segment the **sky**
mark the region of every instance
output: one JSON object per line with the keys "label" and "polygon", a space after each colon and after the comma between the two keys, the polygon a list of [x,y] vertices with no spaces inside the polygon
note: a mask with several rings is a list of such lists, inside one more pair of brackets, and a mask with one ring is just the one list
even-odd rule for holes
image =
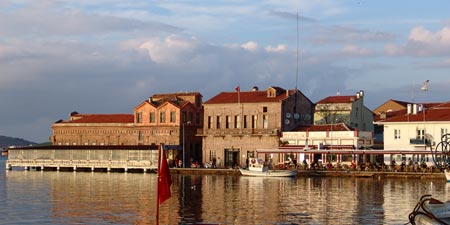
{"label": "sky", "polygon": [[[283,0],[229,0],[225,1],[195,0],[172,1],[162,0],[1,0],[0,5],[0,135],[22,138],[36,142],[47,142],[51,134],[51,126],[55,121],[68,118],[71,112],[99,114],[133,113],[133,108],[153,94],[180,92],[201,92],[204,102],[221,92],[234,90],[238,85],[243,92],[257,86],[261,91],[273,86],[289,89],[299,88],[313,103],[332,95],[353,95],[360,90],[364,91],[364,104],[371,110],[390,99],[414,102],[450,102],[450,0],[413,1],[405,0]],[[424,80],[429,80],[428,91],[421,91]]]}

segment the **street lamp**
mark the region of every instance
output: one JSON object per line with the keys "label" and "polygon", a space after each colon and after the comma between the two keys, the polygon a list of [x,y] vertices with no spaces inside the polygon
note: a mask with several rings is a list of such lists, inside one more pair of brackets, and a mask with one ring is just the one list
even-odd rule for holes
{"label": "street lamp", "polygon": [[185,168],[185,124],[190,124],[190,121],[186,121],[188,122],[183,122],[182,124],[182,128],[183,138],[182,140],[183,144],[182,149],[183,153],[183,157],[182,162],[183,168]]}

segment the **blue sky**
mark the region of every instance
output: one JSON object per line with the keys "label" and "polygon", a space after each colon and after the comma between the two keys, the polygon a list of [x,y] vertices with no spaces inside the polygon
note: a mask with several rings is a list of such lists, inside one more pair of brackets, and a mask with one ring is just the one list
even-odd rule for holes
{"label": "blue sky", "polygon": [[[384,1],[380,0],[338,1],[316,0],[217,1],[77,0],[1,0],[0,8],[0,135],[19,137],[38,142],[46,142],[51,134],[51,124],[60,119],[67,119],[70,112],[91,113],[132,113],[133,108],[152,94],[185,91],[197,91],[203,94],[205,101],[222,91],[233,91],[238,84],[243,92],[257,86],[262,90],[273,85],[292,90],[297,85],[304,94],[314,102],[331,95],[351,95],[360,90],[365,90],[365,105],[372,110],[389,99],[419,102],[450,102],[450,1]],[[296,85],[297,13],[299,17],[299,77]],[[427,92],[420,91],[420,85],[426,80],[430,80]]]}

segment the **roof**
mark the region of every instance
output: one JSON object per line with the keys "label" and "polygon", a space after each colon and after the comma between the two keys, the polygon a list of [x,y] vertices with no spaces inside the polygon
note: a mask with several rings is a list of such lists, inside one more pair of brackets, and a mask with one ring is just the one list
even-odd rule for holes
{"label": "roof", "polygon": [[355,95],[350,95],[352,96],[330,96],[323,99],[317,102],[316,104],[328,104],[345,103],[350,103],[357,99]]}
{"label": "roof", "polygon": [[69,121],[60,121],[56,123],[72,123],[70,124],[77,123],[133,123],[134,121],[134,115],[132,114],[78,114],[75,116],[80,118]]}
{"label": "roof", "polygon": [[292,131],[302,131],[306,132],[307,131],[311,132],[316,131],[332,131],[330,130],[337,131],[352,131],[356,130],[356,129],[343,123],[336,123],[338,124],[334,124],[314,125],[302,125],[297,127]]}
{"label": "roof", "polygon": [[155,107],[159,107],[165,104],[166,103],[170,103],[180,108],[187,104],[192,103],[184,98],[182,97],[187,96],[200,96],[202,95],[198,92],[180,92],[178,93],[155,94],[151,96],[151,97],[136,107],[142,106],[141,105],[146,102],[149,103]]}
{"label": "roof", "polygon": [[[380,123],[389,122],[424,122],[435,121],[433,122],[442,121],[450,121],[450,102],[441,103],[440,104],[434,103],[430,103],[424,104],[424,106],[429,105],[435,105],[430,108],[425,107],[425,109],[414,114],[407,114],[405,109],[400,111],[402,112],[397,112],[392,116],[385,119],[379,121]],[[395,115],[399,113],[401,115]]]}
{"label": "roof", "polygon": [[[222,92],[208,100],[203,104],[216,104],[237,103],[239,102],[244,103],[248,103],[271,102],[277,102],[285,100],[288,96],[286,94],[287,90],[277,87],[273,87],[277,93],[276,97],[268,97],[267,90],[261,91],[250,91],[228,92]],[[288,92],[289,96],[295,94],[295,90],[289,90]]]}

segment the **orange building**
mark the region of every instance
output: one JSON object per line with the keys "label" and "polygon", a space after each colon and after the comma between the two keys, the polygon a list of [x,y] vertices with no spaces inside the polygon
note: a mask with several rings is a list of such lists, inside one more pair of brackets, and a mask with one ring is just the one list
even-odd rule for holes
{"label": "orange building", "polygon": [[[193,161],[201,161],[202,142],[201,137],[196,136],[196,130],[203,127],[203,118],[202,95],[197,92],[190,93],[181,93],[155,94],[134,108],[133,114],[81,114],[77,112],[71,112],[69,120],[59,120],[52,125],[52,130],[53,134],[51,138],[53,145],[149,145],[162,143],[180,151],[170,151],[169,158],[172,159],[178,158],[179,159],[185,158],[186,162]],[[183,148],[186,150],[184,156],[182,153]]]}

